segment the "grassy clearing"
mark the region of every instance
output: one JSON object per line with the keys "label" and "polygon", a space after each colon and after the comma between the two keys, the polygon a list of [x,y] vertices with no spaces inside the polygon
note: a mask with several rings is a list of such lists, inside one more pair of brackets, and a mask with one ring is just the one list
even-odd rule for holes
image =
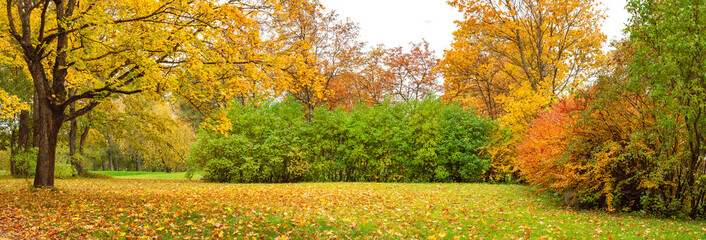
{"label": "grassy clearing", "polygon": [[[149,172],[127,171],[89,171],[92,173],[100,174],[114,177],[115,178],[138,179],[186,179],[186,173],[184,172],[164,173],[166,172]],[[202,175],[197,173],[191,178],[196,180],[201,179]]]}
{"label": "grassy clearing", "polygon": [[601,238],[697,239],[706,237],[706,223],[643,218],[633,216],[586,211],[573,211],[558,206],[546,196],[539,196],[522,186],[510,185],[462,184],[328,183],[274,184],[218,184],[179,180],[121,179],[80,179],[56,180],[57,190],[29,190],[26,182],[14,179],[0,180],[0,229],[4,229],[6,235],[22,238],[99,238],[130,239],[143,236],[168,239],[205,238],[243,239],[252,237],[269,239],[285,237],[298,239],[361,238],[489,239],[532,238],[550,237],[564,239],[588,239]]}

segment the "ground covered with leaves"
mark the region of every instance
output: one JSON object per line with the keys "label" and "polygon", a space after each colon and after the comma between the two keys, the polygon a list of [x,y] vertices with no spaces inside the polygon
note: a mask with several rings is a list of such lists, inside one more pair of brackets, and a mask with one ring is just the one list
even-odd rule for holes
{"label": "ground covered with leaves", "polygon": [[587,211],[574,211],[559,206],[549,196],[535,194],[524,186],[512,185],[464,184],[329,183],[269,184],[216,184],[182,180],[114,179],[80,179],[58,180],[54,190],[29,188],[30,180],[0,178],[0,238],[61,239],[111,238],[116,239],[148,238],[153,239],[202,239],[206,238],[241,239],[354,239],[358,238],[411,239],[495,239],[541,238],[570,239],[603,238],[697,239],[706,237],[706,223],[694,221],[675,221]]}

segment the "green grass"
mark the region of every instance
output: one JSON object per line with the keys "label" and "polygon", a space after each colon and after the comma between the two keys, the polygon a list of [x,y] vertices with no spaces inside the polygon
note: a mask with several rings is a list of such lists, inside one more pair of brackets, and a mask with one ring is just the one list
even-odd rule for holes
{"label": "green grass", "polygon": [[[138,179],[186,179],[186,172],[176,172],[172,173],[158,172],[148,172],[126,171],[90,171],[88,172],[110,176],[115,178]],[[203,175],[197,173],[190,179],[199,180]]]}
{"label": "green grass", "polygon": [[635,214],[608,213],[597,211],[577,211],[560,206],[557,199],[546,194],[535,194],[524,186],[515,185],[462,184],[345,183],[251,184],[221,184],[196,181],[115,178],[117,179],[78,179],[56,180],[56,190],[32,190],[25,181],[14,179],[0,179],[0,216],[14,216],[0,221],[0,229],[12,229],[6,233],[15,238],[32,239],[44,238],[101,239],[105,238],[126,239],[146,238],[175,239],[195,238],[200,239],[273,239],[286,237],[292,239],[456,239],[551,239],[706,239],[706,223],[702,221],[673,220],[642,217]]}

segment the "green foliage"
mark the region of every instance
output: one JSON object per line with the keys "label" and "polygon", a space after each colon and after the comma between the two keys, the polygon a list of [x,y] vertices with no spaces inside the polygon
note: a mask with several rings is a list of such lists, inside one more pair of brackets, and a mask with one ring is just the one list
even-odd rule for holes
{"label": "green foliage", "polygon": [[305,122],[303,107],[291,100],[267,103],[259,107],[236,105],[227,113],[233,127],[226,135],[202,129],[194,146],[189,161],[195,170],[203,169],[205,180],[219,182],[282,182],[305,181],[352,181],[463,182],[478,181],[490,166],[490,154],[480,150],[491,143],[490,135],[497,126],[495,122],[478,116],[472,111],[465,110],[456,104],[445,104],[431,97],[421,101],[393,104],[389,101],[375,106],[359,105],[351,111],[318,109],[313,113],[311,122]]}
{"label": "green foliage", "polygon": [[663,200],[664,211],[655,211],[667,215],[684,214],[694,217],[698,216],[705,217],[702,210],[706,205],[706,188],[701,187],[695,182],[706,174],[706,74],[706,34],[703,30],[706,26],[706,5],[699,1],[634,1],[629,1],[628,8],[633,15],[630,26],[630,43],[634,51],[633,61],[629,62],[630,76],[628,85],[646,89],[655,106],[649,109],[655,121],[652,129],[645,129],[642,137],[655,151],[654,155],[648,157],[652,164],[648,179],[652,181],[650,187],[645,189],[646,194],[656,201]]}
{"label": "green foliage", "polygon": [[439,160],[440,164],[450,171],[449,179],[438,179],[442,181],[451,180],[459,182],[471,181],[475,181],[490,168],[490,154],[486,151],[482,151],[483,148],[488,146],[491,141],[491,135],[497,127],[496,123],[485,119],[462,109],[459,105],[453,104],[443,109],[441,127],[441,136],[438,148]]}
{"label": "green foliage", "polygon": [[16,167],[17,172],[14,173],[14,177],[25,178],[33,177],[35,175],[36,169],[37,148],[31,148],[26,151],[22,151],[13,157],[13,160]]}
{"label": "green foliage", "polygon": [[[26,178],[34,177],[36,170],[37,148],[31,148],[28,150],[20,153],[13,157],[13,160],[15,163],[19,174],[15,174],[15,176],[13,177]],[[76,174],[76,171],[71,164],[60,162],[62,163],[57,162],[55,166],[55,177],[62,179],[69,178]]]}
{"label": "green foliage", "polygon": [[193,148],[194,152],[187,160],[193,165],[203,168],[205,179],[209,181],[224,182],[286,182],[298,180],[308,170],[306,165],[302,163],[298,132],[303,128],[303,113],[298,104],[292,101],[286,101],[282,103],[266,103],[264,107],[256,107],[252,105],[236,105],[227,113],[233,128],[225,135],[202,130]]}
{"label": "green foliage", "polygon": [[77,172],[75,168],[70,164],[64,163],[57,163],[55,166],[55,178],[64,179],[69,178],[77,174]]}

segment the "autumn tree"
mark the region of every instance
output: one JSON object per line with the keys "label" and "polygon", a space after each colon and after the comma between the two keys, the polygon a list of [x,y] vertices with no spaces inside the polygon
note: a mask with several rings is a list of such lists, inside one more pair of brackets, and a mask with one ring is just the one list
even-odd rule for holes
{"label": "autumn tree", "polygon": [[498,60],[487,54],[480,54],[472,48],[479,47],[475,45],[463,45],[461,40],[454,43],[455,49],[453,50],[455,54],[447,54],[440,68],[444,74],[444,93],[443,98],[448,101],[459,101],[465,106],[472,106],[479,113],[497,119],[506,113],[502,104],[498,101],[498,97],[503,93],[509,92],[509,84],[502,74],[500,64],[494,61]]}
{"label": "autumn tree", "polygon": [[413,100],[422,100],[430,94],[434,94],[441,90],[439,73],[434,70],[438,65],[439,61],[434,51],[429,49],[429,43],[423,40],[418,43],[410,43],[408,50],[402,46],[387,48],[383,45],[376,46],[363,53],[357,58],[358,62],[353,70],[346,72],[344,77],[333,83],[331,90],[332,96],[336,101],[343,102],[349,109],[360,103],[372,105],[383,103],[387,97],[399,102],[409,102]]}
{"label": "autumn tree", "polygon": [[181,114],[169,103],[154,103],[148,110],[148,115],[152,115],[151,119],[157,121],[152,121],[148,124],[144,124],[145,128],[136,132],[136,138],[131,141],[138,161],[145,166],[159,169],[163,169],[167,172],[182,170],[186,170],[186,159],[190,153],[190,149],[195,138],[194,129],[186,122],[181,118]]}
{"label": "autumn tree", "polygon": [[479,1],[461,0],[454,0],[449,3],[464,14],[464,19],[458,22],[459,29],[454,34],[453,49],[446,52],[440,68],[446,80],[445,86],[447,99],[470,102],[488,115],[502,118],[504,122],[512,127],[514,132],[521,132],[525,125],[543,108],[556,99],[558,95],[570,92],[590,77],[593,71],[600,65],[602,58],[601,46],[605,39],[599,28],[604,15],[597,7],[597,3],[592,0],[572,0],[568,1],[546,0],[483,0]]}
{"label": "autumn tree", "polygon": [[402,47],[396,47],[388,50],[387,55],[384,60],[384,63],[387,68],[389,80],[388,94],[402,101],[409,101],[413,99],[420,100],[424,99],[429,94],[433,94],[439,90],[438,73],[432,70],[437,67],[439,60],[435,55],[434,51],[429,49],[429,43],[425,41],[418,43],[410,43],[410,51],[405,53]]}
{"label": "autumn tree", "polygon": [[335,105],[335,94],[331,87],[340,87],[340,83],[346,81],[358,60],[364,44],[358,41],[358,25],[347,19],[341,20],[335,12],[324,11],[322,5],[317,1],[312,1],[308,3],[295,4],[288,1],[283,1],[283,5],[290,16],[285,18],[281,17],[273,20],[273,24],[265,30],[272,32],[277,54],[281,59],[276,66],[280,71],[277,77],[282,79],[282,85],[278,87],[288,95],[293,97],[307,107],[306,119],[311,119],[314,109],[327,103]]}
{"label": "autumn tree", "polygon": [[552,189],[556,191],[565,191],[572,190],[573,184],[577,181],[572,163],[562,163],[562,158],[567,151],[569,142],[575,133],[573,129],[576,125],[577,119],[580,111],[584,110],[585,106],[582,106],[581,100],[574,97],[566,97],[561,99],[550,108],[539,113],[537,117],[532,121],[527,130],[527,134],[521,136],[521,140],[517,147],[518,157],[517,165],[521,172],[523,179],[532,185],[541,187],[541,189]]}
{"label": "autumn tree", "polygon": [[[253,29],[254,21],[248,18],[247,11],[252,9],[249,2],[232,1],[223,3],[216,1],[177,1],[84,2],[76,0],[54,1],[42,0],[38,1],[5,1],[0,26],[13,52],[23,58],[34,85],[34,106],[38,152],[34,186],[53,186],[53,173],[58,133],[64,122],[72,120],[89,112],[103,101],[117,95],[167,91],[186,86],[189,76],[197,76],[203,81],[216,78],[223,67],[252,61],[248,59],[256,49],[259,32]],[[72,112],[67,112],[70,105],[80,102],[81,107]]]}
{"label": "autumn tree", "polygon": [[5,134],[0,134],[0,141],[7,144],[0,144],[0,148],[5,148],[9,150],[9,157],[10,173],[14,176],[27,176],[27,170],[17,166],[24,164],[17,157],[31,150],[33,146],[31,128],[31,111],[30,107],[32,100],[32,86],[22,68],[11,62],[10,64],[6,64],[0,65],[0,127],[0,132]]}
{"label": "autumn tree", "polygon": [[346,86],[345,91],[349,91],[350,101],[351,105],[362,103],[371,105],[376,104],[382,104],[388,94],[388,90],[390,75],[384,65],[384,60],[388,50],[382,45],[378,45],[369,50],[362,56],[359,68],[361,68],[354,73],[354,79]]}
{"label": "autumn tree", "polygon": [[661,161],[668,162],[682,167],[668,171],[669,175],[681,176],[673,179],[675,188],[660,185],[657,191],[662,192],[669,199],[670,194],[659,191],[668,188],[677,194],[672,196],[676,203],[688,210],[688,213],[693,217],[704,212],[702,208],[705,204],[703,185],[697,185],[706,178],[704,166],[706,165],[706,34],[703,31],[706,24],[702,19],[706,17],[706,5],[697,1],[629,1],[628,9],[634,16],[629,24],[630,40],[635,49],[633,61],[629,65],[631,71],[630,85],[645,85],[650,95],[659,105],[655,113],[660,131],[657,137],[665,140],[660,144],[660,149],[684,149],[671,154],[667,152],[659,157]]}

